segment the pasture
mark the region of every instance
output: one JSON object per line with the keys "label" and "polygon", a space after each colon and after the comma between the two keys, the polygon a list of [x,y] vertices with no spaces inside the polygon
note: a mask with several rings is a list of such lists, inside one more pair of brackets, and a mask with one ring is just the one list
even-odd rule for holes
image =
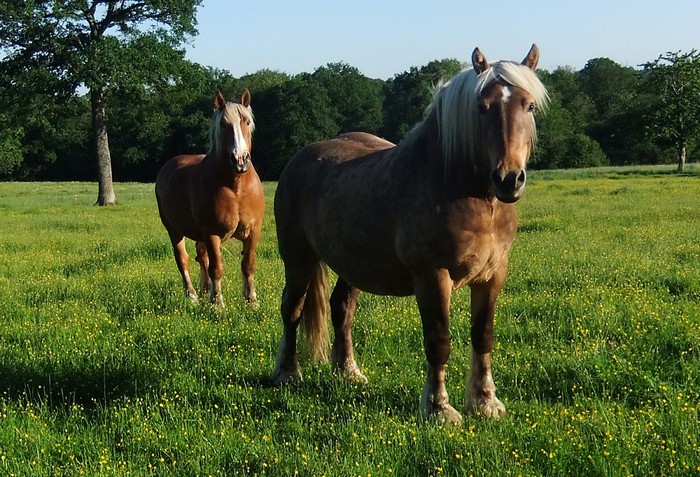
{"label": "pasture", "polygon": [[[102,475],[215,476],[246,475],[289,476],[482,475],[697,475],[700,471],[700,167],[690,164],[685,175],[670,173],[670,167],[531,172],[525,197],[517,204],[521,224],[511,255],[509,275],[497,305],[493,370],[499,396],[509,411],[499,422],[468,416],[460,428],[419,423],[419,397],[426,373],[421,328],[414,299],[360,295],[354,329],[357,359],[370,384],[347,384],[333,376],[329,365],[312,366],[303,360],[304,383],[279,389],[268,386],[282,329],[279,310],[283,268],[277,252],[272,207],[275,184],[264,183],[268,206],[257,256],[257,309],[244,304],[239,266],[240,242],[225,244],[223,290],[227,308],[219,312],[207,304],[192,305],[184,296],[167,235],[158,218],[152,184],[116,184],[118,207],[93,207],[97,186],[90,183],[0,183],[0,474],[10,476]],[[469,364],[469,292],[464,288],[453,295],[451,314],[452,351],[446,384],[454,405],[460,408]]]}

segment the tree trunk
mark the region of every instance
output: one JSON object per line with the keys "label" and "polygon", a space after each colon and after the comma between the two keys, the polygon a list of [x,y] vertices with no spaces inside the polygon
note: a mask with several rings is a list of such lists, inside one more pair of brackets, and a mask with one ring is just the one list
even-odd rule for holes
{"label": "tree trunk", "polygon": [[108,139],[106,119],[106,111],[104,101],[104,91],[100,88],[94,88],[91,92],[93,141],[95,156],[97,160],[98,170],[98,198],[96,204],[101,206],[117,204],[113,186],[111,158]]}
{"label": "tree trunk", "polygon": [[678,172],[683,172],[686,160],[686,149],[685,144],[682,144],[679,149],[678,158],[679,158],[678,167]]}

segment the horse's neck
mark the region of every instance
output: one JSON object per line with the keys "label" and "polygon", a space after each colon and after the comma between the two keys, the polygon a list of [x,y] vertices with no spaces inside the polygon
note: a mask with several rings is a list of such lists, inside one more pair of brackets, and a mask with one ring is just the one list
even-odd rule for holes
{"label": "horse's neck", "polygon": [[227,187],[235,190],[237,187],[237,175],[232,172],[230,166],[225,158],[218,157],[214,152],[209,151],[201,162],[201,166],[203,170],[203,177],[211,187]]}
{"label": "horse's neck", "polygon": [[452,201],[462,198],[471,197],[491,199],[494,195],[490,190],[490,183],[489,172],[485,172],[474,166],[465,158],[461,161],[446,161],[439,138],[437,122],[433,111],[425,122],[416,127],[396,148],[397,161],[395,167],[412,172],[410,180],[419,180],[432,182],[435,190],[440,192],[443,196],[443,200]]}

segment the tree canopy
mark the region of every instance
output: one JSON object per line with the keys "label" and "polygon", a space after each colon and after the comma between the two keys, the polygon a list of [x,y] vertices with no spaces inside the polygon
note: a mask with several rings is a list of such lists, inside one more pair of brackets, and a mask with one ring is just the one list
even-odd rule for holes
{"label": "tree canopy", "polygon": [[4,56],[0,68],[6,82],[3,89],[22,89],[25,96],[46,91],[51,95],[70,96],[80,87],[87,89],[90,98],[93,157],[97,164],[99,189],[97,203],[101,205],[114,204],[116,200],[112,183],[112,165],[107,129],[108,94],[115,89],[128,90],[170,79],[173,73],[171,66],[182,60],[183,54],[175,48],[185,37],[196,33],[196,8],[202,0],[71,0],[60,2],[49,0],[36,0],[25,2],[0,0],[0,51]]}
{"label": "tree canopy", "polygon": [[[213,97],[218,90],[228,97],[238,97],[245,88],[250,89],[256,122],[252,157],[263,179],[275,180],[290,157],[308,143],[353,130],[372,132],[394,142],[400,141],[424,115],[435,88],[464,67],[457,59],[437,60],[381,80],[366,77],[356,68],[343,62],[324,65],[311,72],[294,75],[267,69],[237,78],[225,71],[186,61],[177,46],[185,35],[194,33],[194,1],[171,2],[170,19],[158,28],[141,30],[134,22],[122,31],[121,23],[98,43],[105,60],[95,66],[98,75],[80,62],[88,59],[58,40],[71,35],[61,33],[48,43],[60,51],[75,51],[59,55],[37,39],[51,20],[45,19],[30,27],[36,39],[20,44],[17,31],[10,32],[10,18],[22,14],[26,20],[39,16],[37,8],[49,8],[55,2],[30,2],[25,6],[0,0],[12,8],[0,11],[0,31],[12,34],[0,42],[4,56],[0,62],[0,178],[26,180],[93,180],[99,172],[95,142],[95,100],[88,85],[103,86],[104,126],[109,128],[110,163],[117,181],[152,181],[163,162],[176,154],[206,152]],[[538,141],[530,166],[534,168],[567,168],[606,165],[669,163],[676,161],[681,137],[689,160],[700,159],[699,137],[694,122],[700,107],[700,100],[694,91],[700,81],[692,81],[698,53],[665,55],[639,69],[622,66],[607,58],[593,58],[580,71],[565,67],[538,72],[553,99],[546,114],[538,114]],[[686,76],[691,79],[676,102],[665,86]],[[60,14],[81,25],[85,12],[66,13],[70,7],[85,2],[64,2]],[[143,8],[157,7],[164,2],[124,2],[114,6],[143,4]],[[104,1],[100,14],[108,14],[110,2]]]}
{"label": "tree canopy", "polygon": [[647,96],[652,99],[647,115],[652,136],[675,147],[678,155],[678,171],[684,170],[688,145],[700,138],[700,54],[695,49],[687,53],[671,52],[661,55],[655,60],[644,65]]}

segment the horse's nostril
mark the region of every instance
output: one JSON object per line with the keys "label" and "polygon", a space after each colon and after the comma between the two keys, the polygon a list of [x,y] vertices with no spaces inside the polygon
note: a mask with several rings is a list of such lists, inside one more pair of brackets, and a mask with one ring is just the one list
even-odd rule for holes
{"label": "horse's nostril", "polygon": [[525,170],[521,170],[519,174],[517,175],[515,185],[516,189],[519,189],[523,187],[526,181],[526,174]]}

